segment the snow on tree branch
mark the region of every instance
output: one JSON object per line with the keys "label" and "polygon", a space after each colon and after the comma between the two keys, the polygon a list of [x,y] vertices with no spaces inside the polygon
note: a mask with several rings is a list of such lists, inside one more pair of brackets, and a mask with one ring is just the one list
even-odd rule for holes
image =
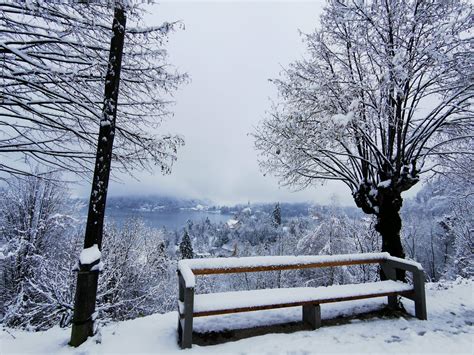
{"label": "snow on tree branch", "polygon": [[[102,117],[103,93],[111,31],[112,7],[104,3],[82,4],[73,2],[60,4],[36,1],[24,3],[13,3],[0,1],[0,31],[2,38],[0,49],[0,118],[2,137],[0,144],[0,154],[7,157],[0,166],[0,171],[6,175],[24,173],[29,173],[28,165],[22,166],[14,162],[20,158],[41,163],[55,169],[68,170],[80,175],[90,172],[93,168],[99,122]],[[184,144],[183,138],[177,135],[160,135],[156,132],[162,121],[172,115],[169,109],[172,94],[188,77],[184,74],[177,73],[167,62],[167,53],[164,47],[168,34],[181,23],[165,23],[161,26],[149,27],[142,24],[143,12],[138,5],[122,2],[129,12],[130,27],[126,35],[118,110],[118,117],[113,157],[116,168],[126,171],[135,168],[146,169],[157,164],[165,174],[169,172],[176,157],[177,149]]]}
{"label": "snow on tree branch", "polygon": [[473,55],[470,47],[472,24],[472,6],[463,1],[439,1],[428,3],[418,1],[350,2],[334,1],[329,4],[321,18],[321,29],[304,36],[308,51],[307,58],[295,62],[282,72],[280,79],[272,80],[280,92],[280,102],[273,107],[271,115],[263,121],[256,133],[256,147],[260,152],[262,170],[275,172],[283,184],[303,187],[322,180],[341,180],[350,187],[357,202],[369,213],[376,213],[377,199],[370,196],[382,181],[390,180],[398,193],[408,189],[419,181],[419,173],[424,166],[432,164],[431,154],[445,154],[444,144],[452,140],[463,140],[462,136],[448,138],[441,133],[450,127],[473,127],[472,99],[474,94],[473,73]]}

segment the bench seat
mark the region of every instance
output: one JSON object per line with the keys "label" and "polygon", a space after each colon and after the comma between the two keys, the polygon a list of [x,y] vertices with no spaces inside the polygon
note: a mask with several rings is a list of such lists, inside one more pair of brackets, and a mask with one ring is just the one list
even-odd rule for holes
{"label": "bench seat", "polygon": [[[310,287],[288,288],[266,289],[205,294],[199,294],[194,296],[194,304],[193,315],[194,317],[259,310],[325,303],[344,301],[366,298],[396,295],[413,293],[413,286],[406,283],[389,280],[362,284],[336,285],[326,287]],[[179,302],[180,315],[184,315],[184,304]]]}

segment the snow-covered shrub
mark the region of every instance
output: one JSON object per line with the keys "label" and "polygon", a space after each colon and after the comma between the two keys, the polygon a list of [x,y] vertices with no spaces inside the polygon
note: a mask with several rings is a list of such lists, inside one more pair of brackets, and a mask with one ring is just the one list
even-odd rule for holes
{"label": "snow-covered shrub", "polygon": [[[312,230],[301,238],[298,242],[297,246],[298,252],[302,254],[317,255],[349,254],[354,253],[376,252],[380,250],[378,235],[373,230],[370,225],[370,221],[363,219],[357,220],[349,218],[340,208],[332,208],[327,215],[320,219],[320,223]],[[313,286],[339,284],[370,281],[377,278],[377,268],[372,265],[356,265],[354,266],[348,266],[332,268],[325,268],[310,270],[301,270],[299,273],[307,280],[306,283]]]}
{"label": "snow-covered shrub", "polygon": [[8,189],[0,192],[0,270],[1,293],[0,311],[4,325],[37,329],[45,329],[59,322],[68,320],[72,307],[73,284],[72,261],[76,251],[77,220],[73,216],[75,210],[68,197],[66,188],[57,182],[57,176],[49,174],[40,177],[31,176],[10,179]]}
{"label": "snow-covered shrub", "polygon": [[403,240],[405,249],[409,258],[416,260],[422,264],[428,279],[435,281],[443,278],[455,279],[459,276],[464,277],[472,277],[473,272],[472,264],[474,259],[473,238],[474,224],[472,211],[474,206],[474,199],[472,193],[472,184],[466,184],[462,186],[456,186],[445,179],[437,179],[427,184],[417,195],[416,198],[408,200],[403,210],[404,225],[403,230]]}
{"label": "snow-covered shrub", "polygon": [[455,279],[459,276],[466,278],[472,278],[474,275],[474,219],[473,215],[474,203],[473,199],[468,198],[464,200],[460,200],[453,204],[452,214],[444,218],[442,222],[447,232],[452,238],[452,252],[447,257],[446,269],[444,276],[449,279]]}
{"label": "snow-covered shrub", "polygon": [[[0,191],[0,315],[3,325],[34,330],[46,329],[57,324],[65,326],[70,324],[73,307],[76,274],[73,270],[82,246],[83,232],[76,217],[79,213],[67,193],[66,187],[55,182],[57,177],[50,175],[42,178],[36,177],[15,178],[10,181],[7,190]],[[119,228],[113,224],[106,224],[102,255],[105,266],[101,275],[97,306],[99,319],[129,319],[157,312],[167,312],[175,307],[176,264],[166,256],[166,246],[159,232],[145,227],[142,221],[133,219],[127,221]]]}
{"label": "snow-covered shrub", "polygon": [[170,310],[175,306],[177,281],[176,276],[176,265],[167,257],[165,243],[160,232],[145,226],[143,221],[138,219],[129,219],[119,228],[114,223],[106,224],[104,231],[104,243],[102,247],[102,260],[104,264],[103,270],[100,276],[97,300],[98,316],[103,319],[119,320],[130,319],[158,312],[165,312]]}

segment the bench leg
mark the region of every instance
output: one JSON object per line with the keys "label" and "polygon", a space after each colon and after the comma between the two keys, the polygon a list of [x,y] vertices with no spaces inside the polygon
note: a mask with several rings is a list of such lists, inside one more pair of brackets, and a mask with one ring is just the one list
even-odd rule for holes
{"label": "bench leg", "polygon": [[186,318],[181,318],[178,322],[178,328],[179,344],[182,349],[191,348],[192,346],[192,317],[189,323]]}
{"label": "bench leg", "polygon": [[[392,268],[387,265],[381,265],[383,272],[388,280],[392,280],[396,281],[397,280],[396,273],[396,269]],[[387,299],[388,303],[388,307],[392,309],[398,309],[398,302],[396,294],[395,296],[388,296]]]}
{"label": "bench leg", "polygon": [[424,300],[420,299],[420,300],[415,301],[415,314],[418,319],[423,320],[427,320],[427,317],[426,304]]}
{"label": "bench leg", "polygon": [[178,270],[179,288],[179,300],[184,303],[184,314],[180,314],[181,311],[178,306],[178,342],[182,349],[188,348],[192,348],[193,317],[194,301],[194,288],[186,288],[184,280],[180,272]]}
{"label": "bench leg", "polygon": [[321,315],[320,306],[321,305],[318,304],[314,305],[304,305],[302,306],[302,310],[303,322],[308,324],[311,325],[312,329],[316,329],[321,327]]}
{"label": "bench leg", "polygon": [[387,296],[388,302],[388,306],[390,309],[394,309],[394,310],[399,308],[398,306],[398,302],[397,298],[399,297],[395,296]]}
{"label": "bench leg", "polygon": [[181,345],[182,343],[182,338],[183,330],[182,328],[180,315],[178,313],[178,324],[177,328],[178,340],[178,344]]}
{"label": "bench leg", "polygon": [[413,279],[415,295],[414,299],[415,305],[415,314],[418,319],[423,320],[427,320],[426,300],[425,291],[425,283],[424,276],[423,272],[417,272],[413,274]]}

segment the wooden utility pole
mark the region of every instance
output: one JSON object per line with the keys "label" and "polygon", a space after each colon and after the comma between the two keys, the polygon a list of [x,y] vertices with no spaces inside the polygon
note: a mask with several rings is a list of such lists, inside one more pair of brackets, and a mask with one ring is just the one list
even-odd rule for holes
{"label": "wooden utility pole", "polygon": [[[90,199],[84,243],[84,249],[93,247],[95,245],[101,250],[104,218],[108,184],[110,174],[117,108],[122,58],[126,25],[126,15],[122,5],[116,5],[112,27],[113,35],[111,41],[108,66],[106,75],[103,107],[98,139],[96,159]],[[99,271],[97,266],[101,260],[94,259],[90,264],[79,264],[76,288],[73,322],[70,345],[77,347],[87,340],[93,333],[95,305],[96,301]]]}

